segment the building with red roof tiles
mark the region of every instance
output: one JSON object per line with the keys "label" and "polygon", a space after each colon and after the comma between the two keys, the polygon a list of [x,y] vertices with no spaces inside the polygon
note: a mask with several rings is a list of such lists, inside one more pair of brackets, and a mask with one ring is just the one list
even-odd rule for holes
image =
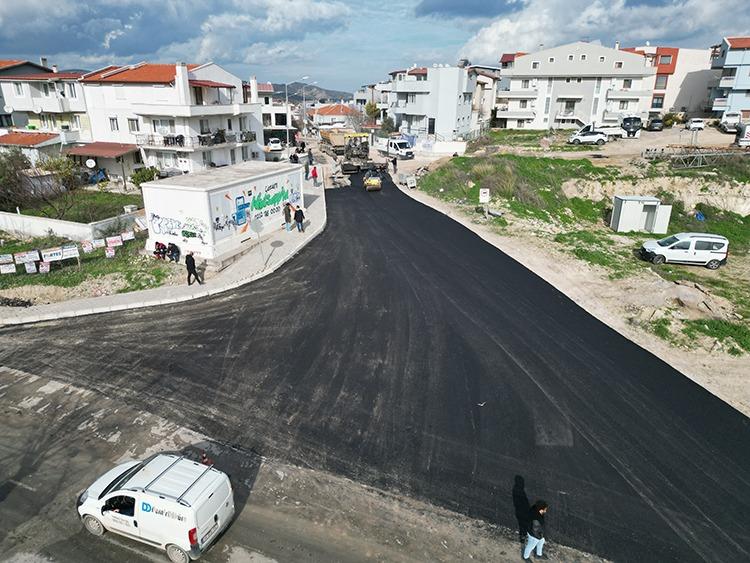
{"label": "building with red roof tiles", "polygon": [[711,68],[717,71],[719,75],[714,82],[710,94],[710,110],[723,121],[735,120],[750,123],[750,36],[742,37],[725,37],[719,45],[715,46],[712,52]]}
{"label": "building with red roof tiles", "polygon": [[[26,60],[14,59],[10,60],[0,60],[0,77],[11,74],[20,74],[29,75],[37,73],[48,73],[53,71],[44,65],[34,63]],[[22,112],[15,115],[15,120],[12,111],[5,111],[4,109],[7,105],[3,92],[0,88],[0,127],[9,127],[14,125],[23,126],[27,124],[26,114]]]}
{"label": "building with red roof tiles", "polygon": [[13,149],[17,149],[27,156],[34,166],[41,158],[59,155],[60,153],[61,142],[60,135],[53,133],[46,133],[17,130],[12,130],[4,134],[0,135],[0,151],[7,151]]}

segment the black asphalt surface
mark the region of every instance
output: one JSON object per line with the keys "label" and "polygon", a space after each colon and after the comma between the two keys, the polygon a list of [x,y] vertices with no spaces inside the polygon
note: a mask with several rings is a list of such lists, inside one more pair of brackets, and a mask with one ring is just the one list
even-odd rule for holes
{"label": "black asphalt surface", "polygon": [[547,541],[564,543],[620,561],[750,561],[750,420],[661,361],[593,318],[548,284],[452,220],[416,202],[387,183],[382,192],[365,193],[357,179],[354,188],[327,192],[329,223],[325,232],[277,273],[224,296],[183,304],[0,330],[0,364],[94,388],[223,441],[306,466],[338,472],[365,483],[413,495],[500,524],[516,526],[511,492],[516,474],[525,477],[528,499],[544,498],[552,505],[547,521]]}

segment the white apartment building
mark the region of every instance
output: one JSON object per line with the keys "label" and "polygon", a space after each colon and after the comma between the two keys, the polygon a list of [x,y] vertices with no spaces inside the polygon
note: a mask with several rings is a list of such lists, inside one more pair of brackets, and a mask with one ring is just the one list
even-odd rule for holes
{"label": "white apartment building", "polygon": [[499,69],[495,69],[476,67],[470,67],[470,72],[476,73],[476,87],[473,95],[472,128],[475,130],[480,130],[489,127],[492,118],[496,97],[496,89],[499,83]]}
{"label": "white apartment building", "polygon": [[472,134],[472,105],[478,76],[465,66],[434,65],[431,67],[414,67],[410,69],[391,72],[391,91],[389,95],[388,113],[401,133],[414,137],[418,140],[427,139],[440,142],[461,140]]}
{"label": "white apartment building", "polygon": [[353,98],[355,106],[360,112],[364,113],[366,104],[371,102],[377,105],[379,113],[375,120],[377,124],[386,116],[389,106],[389,98],[392,88],[392,81],[382,81],[372,84],[364,85],[353,94]]}
{"label": "white apartment building", "polygon": [[107,169],[111,174],[121,171],[127,175],[140,166],[154,166],[165,172],[191,172],[251,160],[264,160],[264,154],[259,143],[262,138],[261,107],[256,91],[251,91],[249,100],[244,98],[242,80],[213,63],[200,65],[139,63],[131,66],[111,66],[84,75],[80,81],[84,92],[94,144],[78,146],[73,153],[82,158],[116,159],[118,165]]}
{"label": "white apartment building", "polygon": [[[292,104],[284,101],[283,91],[280,100],[274,97],[276,93],[271,82],[257,83],[258,98],[261,104],[263,134],[262,143],[266,146],[271,138],[277,138],[286,142],[287,128],[289,131],[290,142],[294,140],[297,129],[294,125],[294,114]],[[249,99],[255,78],[253,77],[250,82],[245,84],[245,97]]]}
{"label": "white apartment building", "polygon": [[501,72],[506,89],[498,89],[495,105],[496,125],[500,127],[541,129],[576,128],[592,122],[617,124],[623,116],[637,115],[647,119],[652,106],[652,95],[656,70],[643,55],[622,50],[584,42],[577,42],[528,54],[516,54]]}

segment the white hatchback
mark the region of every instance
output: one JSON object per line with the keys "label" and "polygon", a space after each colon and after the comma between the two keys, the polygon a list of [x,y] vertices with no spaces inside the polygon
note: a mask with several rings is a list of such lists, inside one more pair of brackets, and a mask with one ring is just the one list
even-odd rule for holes
{"label": "white hatchback", "polygon": [[705,130],[705,123],[703,119],[697,118],[692,118],[687,121],[685,127],[688,130],[692,131],[701,130]]}
{"label": "white hatchback", "polygon": [[718,235],[703,233],[678,233],[660,240],[650,240],[643,243],[640,251],[642,258],[650,261],[655,264],[674,263],[702,265],[713,270],[717,269],[722,265],[726,264],[728,253],[728,238]]}
{"label": "white hatchback", "polygon": [[268,143],[268,147],[269,151],[282,151],[283,149],[283,145],[281,140],[277,138],[271,138]]}

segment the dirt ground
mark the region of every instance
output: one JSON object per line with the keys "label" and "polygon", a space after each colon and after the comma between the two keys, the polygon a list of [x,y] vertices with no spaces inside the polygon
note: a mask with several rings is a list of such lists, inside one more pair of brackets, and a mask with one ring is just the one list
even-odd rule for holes
{"label": "dirt ground", "polygon": [[[205,450],[219,469],[231,475],[238,517],[202,560],[212,563],[319,561],[520,561],[520,545],[514,532],[403,496],[368,487],[324,472],[288,465],[225,445],[101,393],[0,367],[0,411],[6,419],[0,430],[0,483],[4,483],[4,502],[0,504],[0,546],[4,560],[16,563],[44,561],[72,562],[107,561],[135,563],[167,560],[159,551],[109,532],[99,539],[84,532],[72,504],[77,494],[104,471],[129,459],[142,459],[158,451],[178,451],[195,459]],[[600,563],[603,559],[551,543],[545,550],[552,561]],[[514,510],[509,493],[508,510]]]}
{"label": "dirt ground", "polygon": [[[709,353],[710,342],[693,350],[676,347],[645,329],[644,325],[662,310],[673,305],[678,298],[687,304],[682,313],[687,318],[699,318],[694,315],[701,302],[709,298],[699,289],[670,282],[649,271],[613,281],[609,277],[607,271],[576,259],[552,242],[541,244],[538,232],[540,226],[517,221],[502,235],[493,226],[485,224],[475,213],[470,215],[461,207],[430,196],[418,190],[410,190],[400,186],[410,196],[450,216],[525,266],[555,287],[601,321],[666,362],[744,414],[750,416],[750,369],[746,356],[734,357],[724,353]],[[418,158],[412,161],[399,162],[399,171],[408,174],[422,166],[440,164],[437,159]],[[731,306],[718,297],[710,296],[710,305],[731,315]],[[739,260],[735,258],[733,267],[738,268],[738,275],[750,270],[749,259]],[[549,231],[549,224],[540,227]]]}

